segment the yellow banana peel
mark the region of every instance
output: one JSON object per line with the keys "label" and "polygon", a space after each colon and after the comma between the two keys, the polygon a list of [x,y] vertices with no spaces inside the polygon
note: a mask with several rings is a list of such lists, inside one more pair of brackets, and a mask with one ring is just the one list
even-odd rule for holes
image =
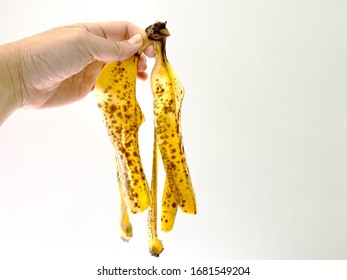
{"label": "yellow banana peel", "polygon": [[[158,239],[157,228],[157,180],[158,150],[160,153],[166,174],[162,203],[161,218],[161,230],[169,232],[173,227],[178,207],[186,214],[196,214],[196,200],[186,160],[183,144],[181,122],[181,109],[184,92],[183,87],[167,59],[166,52],[166,38],[170,35],[166,27],[166,22],[157,22],[146,29],[143,46],[139,53],[124,61],[118,62],[113,62],[106,64],[97,79],[95,89],[98,105],[102,113],[109,136],[114,147],[117,171],[117,177],[120,193],[120,224],[121,238],[127,242],[132,236],[132,226],[129,219],[129,211],[134,214],[141,212],[149,208],[148,215],[148,243],[151,254],[157,257],[163,250],[162,242]],[[152,43],[157,53],[156,61],[151,74],[151,87],[154,99],[154,134],[153,157],[151,188],[149,188],[144,172],[141,160],[138,143],[138,129],[145,119],[136,99],[136,82],[138,55]]]}
{"label": "yellow banana peel", "polygon": [[167,177],[165,183],[162,206],[162,230],[166,231],[170,231],[173,226],[178,206],[184,213],[191,214],[196,214],[196,200],[186,160],[183,143],[181,124],[181,108],[184,95],[184,89],[167,58],[165,49],[166,41],[166,37],[159,41],[154,41],[154,47],[157,53],[156,62],[151,75],[151,86],[154,97],[154,112],[155,128],[157,140]]}

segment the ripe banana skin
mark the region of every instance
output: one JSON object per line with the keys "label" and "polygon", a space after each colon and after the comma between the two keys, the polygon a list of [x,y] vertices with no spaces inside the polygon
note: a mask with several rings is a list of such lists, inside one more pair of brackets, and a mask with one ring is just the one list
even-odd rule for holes
{"label": "ripe banana skin", "polygon": [[103,115],[109,136],[114,145],[117,171],[117,177],[120,189],[121,199],[125,199],[122,212],[125,213],[124,207],[127,207],[133,213],[141,212],[147,209],[150,204],[149,189],[142,165],[138,143],[138,130],[144,119],[143,114],[136,99],[136,78],[138,57],[134,56],[122,62],[111,62],[105,65],[96,82],[95,89],[98,105]]}
{"label": "ripe banana skin", "polygon": [[[132,224],[130,223],[129,216],[126,203],[125,203],[123,195],[120,195],[120,232],[121,238],[123,241],[127,242],[131,239],[133,235],[132,230]],[[120,192],[119,190],[119,193],[122,194],[120,186],[121,185],[118,172],[117,171],[118,184]]]}
{"label": "ripe banana skin", "polygon": [[161,230],[167,232],[171,231],[172,230],[177,212],[177,201],[169,186],[169,183],[168,178],[166,178],[164,188],[163,196],[162,200],[161,221]]}
{"label": "ripe banana skin", "polygon": [[[143,35],[144,42],[142,48],[137,54],[122,62],[113,62],[106,64],[96,80],[95,89],[98,105],[102,113],[107,130],[115,151],[115,158],[117,170],[117,178],[120,194],[120,224],[121,238],[125,241],[129,241],[132,236],[132,226],[129,219],[129,211],[134,214],[148,209],[148,244],[150,253],[154,256],[159,256],[163,249],[163,243],[158,239],[157,228],[157,193],[158,159],[160,153],[166,174],[162,205],[161,230],[169,232],[173,227],[178,208],[189,214],[196,214],[196,200],[186,160],[183,144],[181,122],[181,109],[184,93],[183,87],[166,57],[166,38],[170,35],[166,27],[166,23],[158,22],[146,28],[146,34]],[[152,92],[154,97],[154,137],[151,188],[149,188],[142,166],[138,143],[138,129],[145,119],[136,99],[136,81],[138,56],[152,43],[157,53],[155,65],[152,71],[150,80]]]}
{"label": "ripe banana skin", "polygon": [[158,160],[158,149],[156,137],[156,131],[154,131],[153,152],[152,174],[151,185],[151,205],[148,212],[148,219],[147,223],[148,239],[149,252],[154,256],[158,257],[163,250],[163,246],[162,242],[158,239],[157,228],[157,192],[158,166],[157,162]]}
{"label": "ripe banana skin", "polygon": [[170,231],[173,227],[178,206],[184,213],[191,214],[196,214],[196,200],[186,160],[183,143],[181,124],[181,108],[184,95],[184,89],[168,60],[166,54],[166,38],[154,41],[154,45],[157,55],[155,64],[151,76],[151,86],[154,97],[154,117],[157,140],[167,177],[165,184],[162,205],[161,229],[164,231]]}

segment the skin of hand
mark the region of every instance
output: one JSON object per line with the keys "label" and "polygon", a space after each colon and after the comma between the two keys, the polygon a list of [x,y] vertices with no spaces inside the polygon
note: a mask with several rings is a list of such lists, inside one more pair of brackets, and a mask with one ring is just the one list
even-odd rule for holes
{"label": "skin of hand", "polygon": [[[82,99],[93,89],[96,79],[102,68],[107,62],[124,60],[135,54],[141,47],[143,43],[141,34],[145,31],[128,22],[106,22],[104,23],[94,23],[78,24],[56,28],[19,41],[0,46],[0,124],[14,111],[19,108],[45,108],[64,105]],[[138,64],[138,77],[144,81],[147,77],[146,68],[147,68],[145,55],[141,55]],[[155,52],[151,45],[143,52],[149,57],[155,57]]]}

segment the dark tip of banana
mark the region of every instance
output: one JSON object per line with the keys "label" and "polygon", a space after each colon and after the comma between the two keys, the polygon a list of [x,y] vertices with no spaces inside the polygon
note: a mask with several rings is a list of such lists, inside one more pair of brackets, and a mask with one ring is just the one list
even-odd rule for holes
{"label": "dark tip of banana", "polygon": [[155,257],[159,257],[159,254],[155,253],[151,253],[152,256]]}
{"label": "dark tip of banana", "polygon": [[149,39],[156,41],[160,41],[164,39],[169,36],[171,35],[166,27],[166,23],[168,22],[164,21],[166,22],[157,22],[147,27],[145,30]]}
{"label": "dark tip of banana", "polygon": [[152,252],[150,249],[149,251],[153,257],[159,257],[162,252],[163,252],[164,248],[162,248],[162,250],[158,253]]}

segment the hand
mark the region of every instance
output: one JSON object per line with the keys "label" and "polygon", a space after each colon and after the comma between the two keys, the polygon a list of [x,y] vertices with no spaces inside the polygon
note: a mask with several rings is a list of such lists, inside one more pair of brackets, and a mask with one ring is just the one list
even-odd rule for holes
{"label": "hand", "polygon": [[[129,22],[109,22],[103,23],[80,24],[56,28],[40,34],[0,47],[5,49],[1,52],[0,59],[5,55],[7,49],[12,59],[8,60],[6,69],[10,72],[9,76],[13,85],[13,93],[20,107],[29,108],[44,108],[63,105],[76,101],[86,96],[92,89],[99,73],[106,62],[124,60],[135,54],[141,48],[143,30]],[[147,79],[145,56],[141,55],[138,65],[138,78]],[[148,47],[144,53],[149,57],[154,57],[155,53],[153,47]],[[0,73],[4,72],[0,68]]]}

